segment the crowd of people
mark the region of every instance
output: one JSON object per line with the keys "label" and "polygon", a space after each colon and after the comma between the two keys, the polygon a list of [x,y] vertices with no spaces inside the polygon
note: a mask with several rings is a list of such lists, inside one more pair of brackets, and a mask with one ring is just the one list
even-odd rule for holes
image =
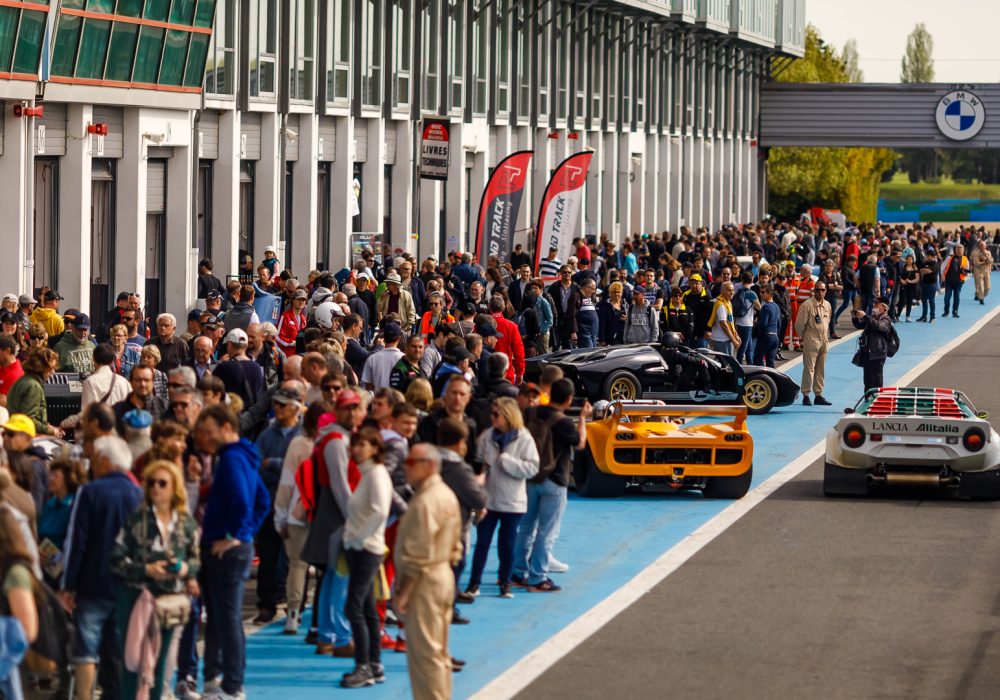
{"label": "crowd of people", "polygon": [[[124,292],[98,323],[78,309],[62,310],[59,292],[4,296],[0,316],[0,406],[5,440],[0,481],[0,577],[3,587],[0,633],[20,633],[22,652],[0,685],[0,698],[21,698],[21,676],[66,698],[116,697],[242,698],[246,656],[242,613],[248,577],[256,571],[254,624],[267,625],[284,613],[284,634],[303,638],[318,654],[353,660],[338,682],[354,689],[386,681],[382,652],[405,652],[416,698],[449,698],[452,675],[465,665],[448,650],[448,625],[470,623],[465,611],[484,594],[555,593],[567,564],[555,558],[575,450],[584,449],[590,407],[556,365],[544,365],[526,381],[526,359],[555,350],[674,339],[772,366],[786,352],[803,351],[803,402],[823,405],[823,361],[845,310],[862,333],[858,362],[865,367],[865,387],[881,385],[881,363],[893,352],[892,321],[936,322],[938,289],[944,289],[942,317],[958,316],[964,281],[973,275],[976,300],[984,304],[1000,232],[992,239],[982,230],[939,231],[932,225],[843,229],[766,223],[630,237],[624,242],[577,240],[567,261],[546,250],[538,270],[519,244],[504,264],[453,251],[443,260],[367,250],[349,269],[311,272],[301,281],[268,249],[260,265],[222,283],[208,259],[199,263],[198,304],[179,320],[168,312],[147,318],[140,295]],[[45,385],[57,371],[79,373],[83,385],[80,412],[50,421]],[[262,294],[280,298],[281,317],[262,321],[253,302]],[[498,577],[483,578],[495,538]],[[57,624],[64,609],[71,615],[72,636]]]}

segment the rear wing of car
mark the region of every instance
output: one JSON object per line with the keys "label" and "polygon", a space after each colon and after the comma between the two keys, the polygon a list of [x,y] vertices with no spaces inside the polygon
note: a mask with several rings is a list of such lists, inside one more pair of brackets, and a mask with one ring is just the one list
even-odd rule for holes
{"label": "rear wing of car", "polygon": [[733,417],[733,430],[744,430],[748,413],[747,407],[743,405],[735,406],[720,406],[708,405],[702,406],[629,403],[613,402],[611,406],[611,415],[616,425],[629,416],[696,417]]}
{"label": "rear wing of car", "polygon": [[976,417],[976,411],[964,394],[954,389],[915,387],[885,387],[874,389],[869,389],[854,411],[860,415],[871,417],[905,417],[950,418],[959,419]]}

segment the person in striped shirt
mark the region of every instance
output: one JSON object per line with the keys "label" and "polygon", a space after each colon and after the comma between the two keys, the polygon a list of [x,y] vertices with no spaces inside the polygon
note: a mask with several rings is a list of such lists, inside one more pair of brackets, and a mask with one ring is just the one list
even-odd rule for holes
{"label": "person in striped shirt", "polygon": [[548,256],[542,260],[539,265],[539,276],[543,279],[553,279],[559,277],[559,271],[562,264],[558,257],[558,248],[550,247],[548,252]]}

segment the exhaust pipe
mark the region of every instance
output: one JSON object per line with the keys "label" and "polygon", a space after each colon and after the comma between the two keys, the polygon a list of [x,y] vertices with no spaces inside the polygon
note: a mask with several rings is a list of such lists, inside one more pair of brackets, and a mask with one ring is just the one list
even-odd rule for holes
{"label": "exhaust pipe", "polygon": [[867,474],[867,481],[871,483],[876,482],[888,485],[942,486],[957,487],[961,484],[960,476],[944,476],[937,474],[911,473],[894,473],[890,472],[884,475]]}

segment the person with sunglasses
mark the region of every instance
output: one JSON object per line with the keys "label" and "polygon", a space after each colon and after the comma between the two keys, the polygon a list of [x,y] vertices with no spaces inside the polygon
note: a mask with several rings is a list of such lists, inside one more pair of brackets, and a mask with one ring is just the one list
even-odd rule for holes
{"label": "person with sunglasses", "polygon": [[[118,580],[117,592],[118,608],[122,613],[116,619],[122,641],[133,642],[129,622],[133,609],[145,589],[155,597],[174,594],[197,595],[199,591],[196,578],[199,568],[199,549],[197,539],[197,524],[189,512],[183,476],[177,465],[164,459],[150,462],[143,474],[143,498],[140,508],[130,515],[119,532],[110,556],[111,567]],[[150,698],[156,699],[162,697],[172,677],[176,653],[175,640],[184,625],[176,624],[159,628],[161,637],[152,683],[123,666],[121,682],[121,698],[135,697],[140,687],[145,687]]]}

